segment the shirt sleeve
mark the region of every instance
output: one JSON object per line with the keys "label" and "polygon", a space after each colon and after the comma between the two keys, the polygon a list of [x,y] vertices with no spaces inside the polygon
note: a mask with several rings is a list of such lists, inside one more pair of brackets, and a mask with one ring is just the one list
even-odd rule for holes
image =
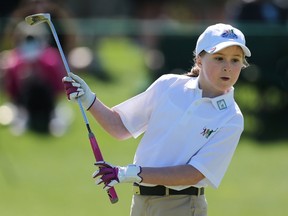
{"label": "shirt sleeve", "polygon": [[157,103],[157,102],[165,90],[173,80],[170,75],[163,75],[153,83],[149,87],[146,91],[139,94],[127,100],[112,108],[114,110],[119,114],[124,125],[134,138],[136,138],[144,132],[145,132],[152,112]]}
{"label": "shirt sleeve", "polygon": [[189,163],[191,165],[201,172],[206,178],[201,182],[209,185],[214,188],[218,188],[222,180],[231,161],[232,157],[239,142],[240,137],[243,130],[243,128],[237,125],[233,125],[229,124],[221,128],[208,143],[205,144],[191,159]]}
{"label": "shirt sleeve", "polygon": [[112,108],[120,115],[120,116],[123,123],[127,129],[131,134],[134,138],[136,138],[143,133],[146,129],[148,121],[149,121],[151,109],[151,103],[149,103],[149,99],[151,94],[153,94],[149,91],[146,91],[142,93],[118,105]]}

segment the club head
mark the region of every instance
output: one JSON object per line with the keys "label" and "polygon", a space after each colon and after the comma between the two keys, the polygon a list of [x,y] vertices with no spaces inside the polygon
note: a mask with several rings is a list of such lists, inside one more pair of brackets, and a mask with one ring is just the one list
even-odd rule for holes
{"label": "club head", "polygon": [[48,13],[40,13],[32,15],[26,17],[25,19],[26,23],[28,23],[30,25],[35,25],[43,22],[50,21],[50,14]]}

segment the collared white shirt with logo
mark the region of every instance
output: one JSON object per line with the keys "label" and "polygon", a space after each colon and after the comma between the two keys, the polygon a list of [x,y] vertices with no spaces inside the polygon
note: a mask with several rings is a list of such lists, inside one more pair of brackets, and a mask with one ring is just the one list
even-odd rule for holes
{"label": "collared white shirt with logo", "polygon": [[[215,188],[218,187],[228,167],[243,130],[243,116],[239,108],[234,100],[234,90],[233,88],[226,94],[213,98],[202,98],[202,90],[198,88],[198,78],[193,78],[183,75],[176,75],[171,74],[162,76],[157,80],[144,92],[112,108],[118,112],[124,124],[128,130],[135,138],[144,133],[135,154],[134,161],[135,164],[146,167],[161,167],[177,165],[190,164],[200,171],[206,178],[193,186],[200,187],[205,187],[209,185]],[[188,186],[177,186],[169,188],[180,190]]]}

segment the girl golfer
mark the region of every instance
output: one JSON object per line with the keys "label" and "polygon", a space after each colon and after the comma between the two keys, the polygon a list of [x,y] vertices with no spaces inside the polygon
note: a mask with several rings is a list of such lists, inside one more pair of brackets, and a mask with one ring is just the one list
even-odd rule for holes
{"label": "girl golfer", "polygon": [[112,108],[105,106],[96,96],[82,79],[72,73],[70,77],[62,78],[69,99],[74,101],[80,98],[83,105],[109,134],[119,139],[126,139],[144,134],[136,151],[133,164],[123,167],[115,166],[103,161],[95,163],[98,169],[93,175],[97,184],[104,184],[104,188],[107,189],[119,183],[133,183],[134,192],[131,209],[131,216],[182,216],[193,215],[202,216],[207,215],[207,206],[204,191],[207,186],[218,187],[228,167],[243,130],[243,116],[234,99],[234,85],[238,79],[241,69],[247,66],[245,58],[252,55],[245,44],[245,38],[241,31],[227,24],[217,24],[208,27],[198,38],[195,51],[195,64],[189,73],[182,75],[169,74],[161,76],[144,92]]}

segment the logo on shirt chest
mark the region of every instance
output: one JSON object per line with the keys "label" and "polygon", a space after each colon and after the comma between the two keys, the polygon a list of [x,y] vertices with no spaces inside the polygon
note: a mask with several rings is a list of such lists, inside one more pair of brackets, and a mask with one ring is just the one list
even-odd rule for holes
{"label": "logo on shirt chest", "polygon": [[227,107],[226,103],[224,99],[217,101],[217,103],[219,110],[227,109]]}
{"label": "logo on shirt chest", "polygon": [[218,128],[214,130],[213,129],[209,129],[205,127],[204,127],[202,132],[200,134],[206,138],[209,138],[210,135],[218,130]]}

